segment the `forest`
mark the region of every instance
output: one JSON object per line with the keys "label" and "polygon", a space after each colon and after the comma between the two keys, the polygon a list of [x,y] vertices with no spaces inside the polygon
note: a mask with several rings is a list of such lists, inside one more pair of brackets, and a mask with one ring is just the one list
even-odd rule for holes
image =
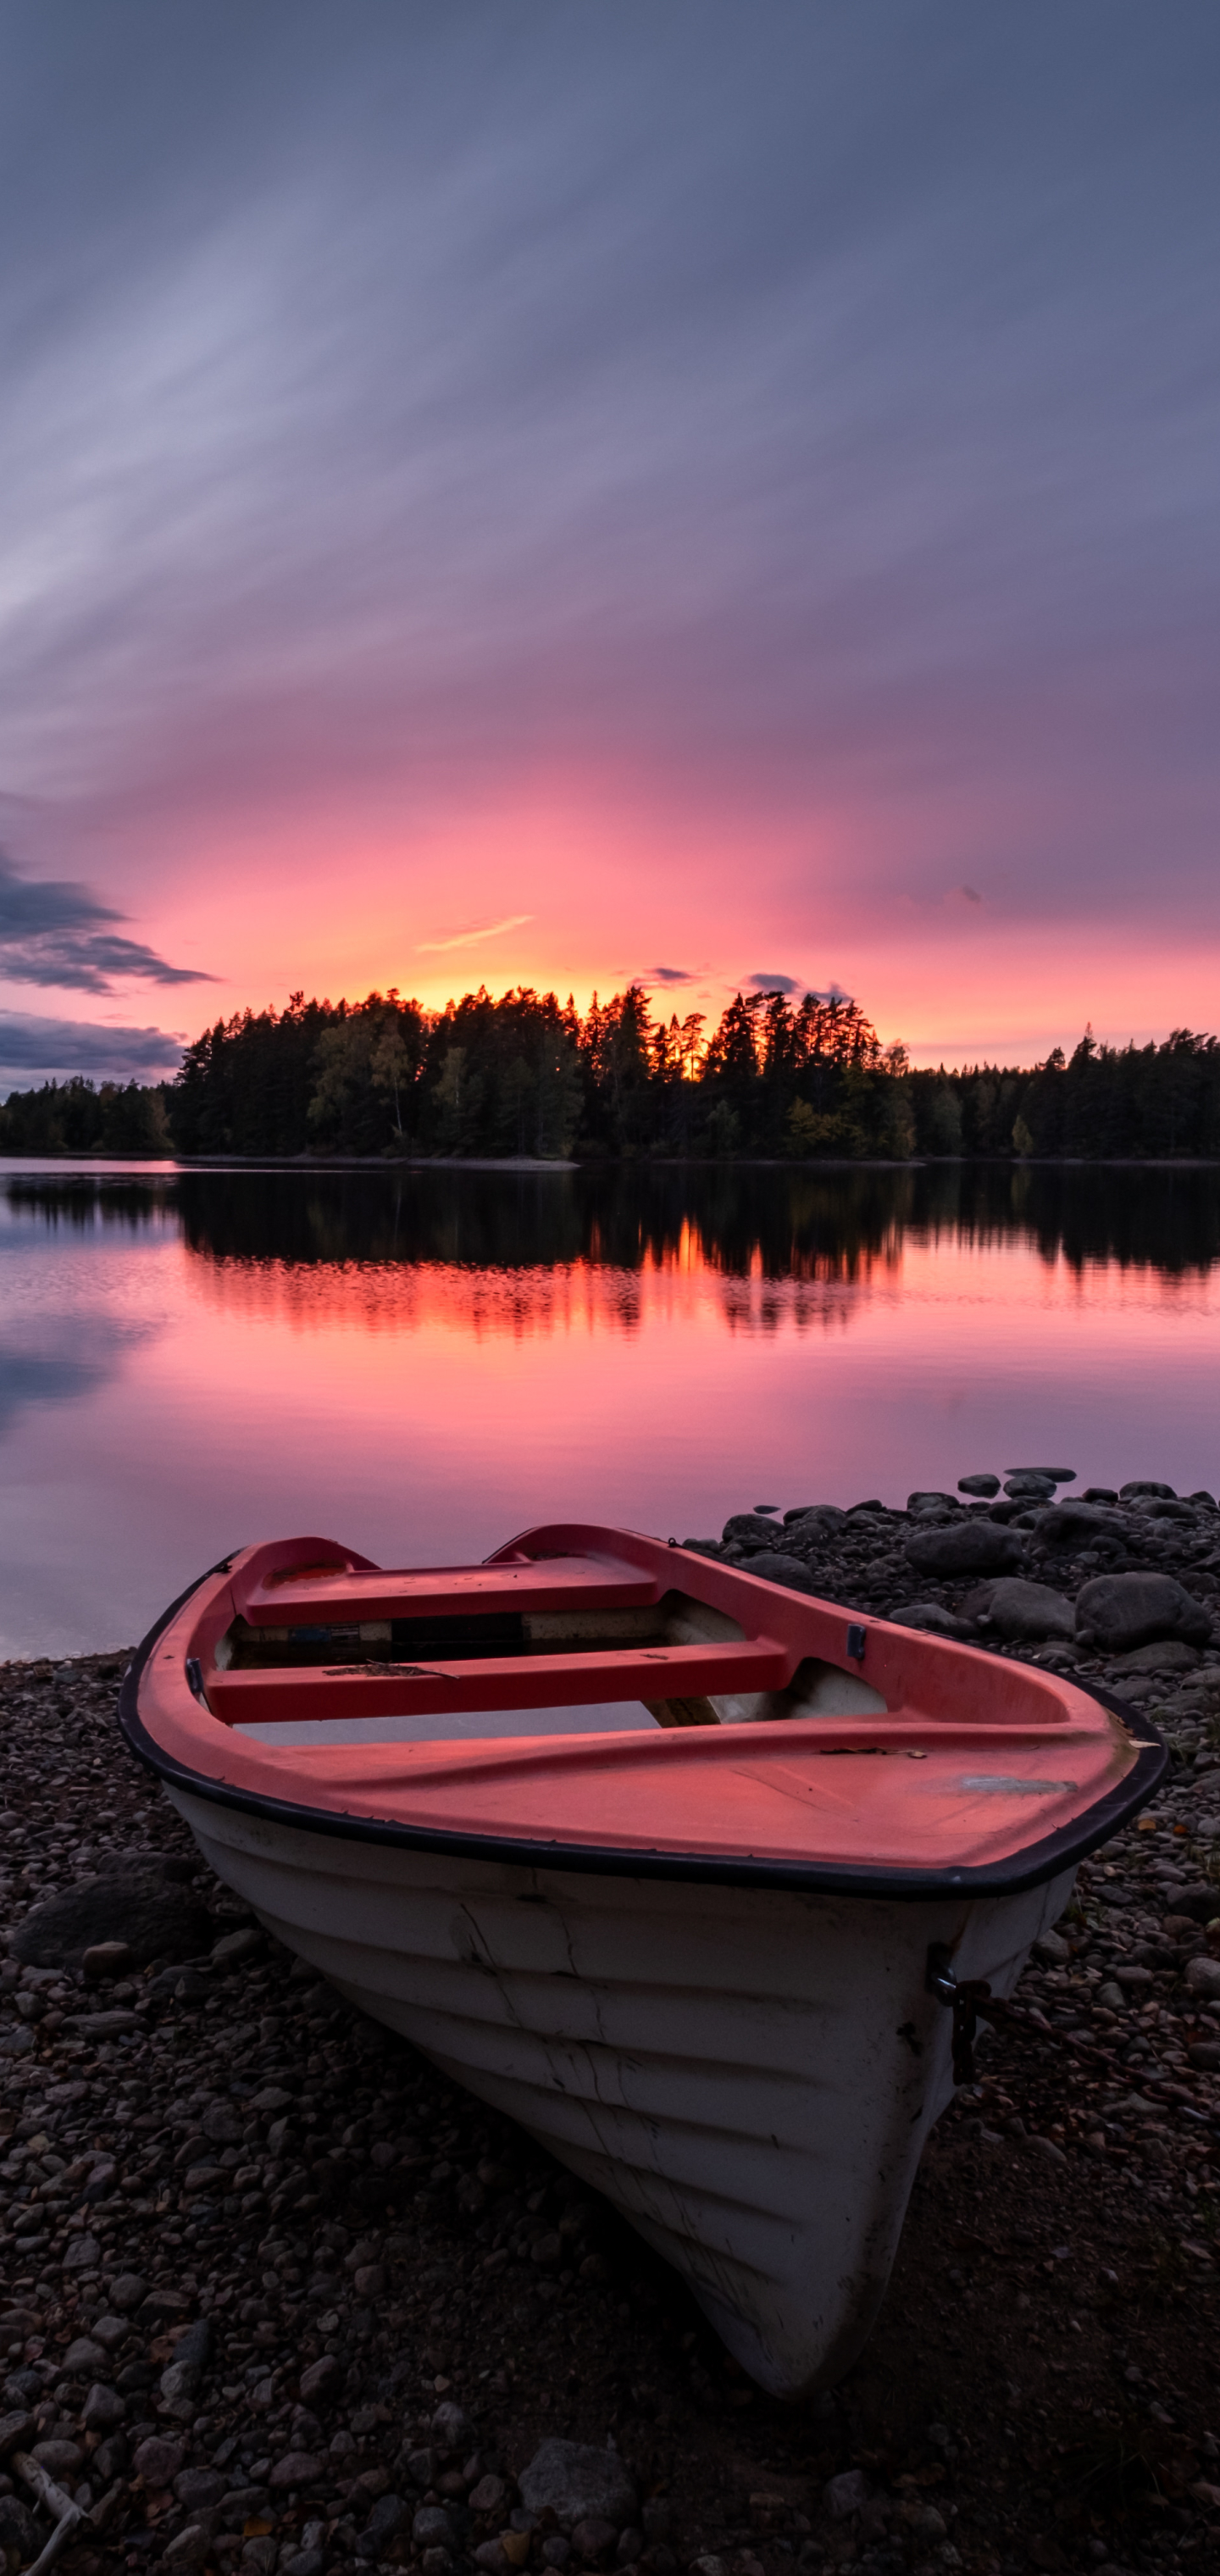
{"label": "forest", "polygon": [[179,1076],[163,1086],[93,1084],[80,1076],[12,1094],[0,1108],[0,1152],[15,1155],[523,1158],[588,1162],[629,1159],[903,1161],[912,1159],[1185,1159],[1220,1156],[1220,1040],[1181,1029],[1160,1044],[1111,1048],[1086,1031],[1069,1058],[1058,1048],[1036,1068],[913,1069],[902,1045],[884,1047],[857,1002],[841,996],[736,993],[712,1032],[702,1014],[653,1018],[649,993],[635,985],[587,1011],[524,987],[495,998],[483,988],[433,1012],[391,990],[349,1004],[292,997],[284,1010],[245,1011],[208,1029],[186,1049]]}

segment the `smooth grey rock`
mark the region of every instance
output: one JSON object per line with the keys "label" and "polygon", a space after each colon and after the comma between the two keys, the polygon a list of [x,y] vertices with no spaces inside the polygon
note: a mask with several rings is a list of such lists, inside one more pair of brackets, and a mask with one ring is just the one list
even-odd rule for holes
{"label": "smooth grey rock", "polygon": [[844,1509],[827,1503],[793,1508],[783,1515],[783,1527],[794,1535],[799,1523],[801,1535],[833,1537],[846,1527],[849,1516]]}
{"label": "smooth grey rock", "polygon": [[1128,1534],[1127,1526],[1119,1514],[1072,1498],[1060,1504],[1050,1505],[1037,1513],[1033,1526],[1042,1545],[1067,1551],[1098,1544],[1125,1546]]}
{"label": "smooth grey rock", "polygon": [[15,2494],[0,2494],[0,2562],[23,2567],[30,2566],[39,2554],[42,2544],[42,2536],[31,2512]]}
{"label": "smooth grey rock", "polygon": [[722,1532],[722,1544],[776,1548],[780,1542],[780,1531],[770,1519],[751,1512],[732,1514],[724,1525]]}
{"label": "smooth grey rock", "polygon": [[1082,1645],[1093,1644],[1106,1653],[1121,1653],[1160,1638],[1175,1638],[1200,1647],[1211,1635],[1211,1614],[1173,1578],[1162,1573],[1131,1571],[1094,1578],[1081,1589],[1076,1606],[1077,1639]]}
{"label": "smooth grey rock", "polygon": [[454,2538],[453,2526],[447,2512],[441,2506],[422,2506],[415,2512],[412,2523],[412,2539],[420,2548],[440,2547],[449,2548]]}
{"label": "smooth grey rock", "polygon": [[950,1612],[942,1605],[935,1603],[915,1603],[896,1608],[890,1615],[895,1623],[914,1630],[948,1637],[960,1642],[969,1641],[975,1633],[971,1622]]}
{"label": "smooth grey rock", "polygon": [[160,1877],[142,1883],[133,1875],[102,1878],[51,1897],[33,1909],[11,1934],[10,1949],[25,1965],[80,1967],[87,1949],[116,1939],[127,1943],[135,1963],[142,1967],[159,1957],[183,1960],[210,1946],[215,1926],[205,1906],[193,1896],[171,1892]]}
{"label": "smooth grey rock", "polygon": [[823,2490],[823,2503],[832,2520],[843,2521],[862,2509],[868,2500],[868,2486],[863,2471],[851,2468],[830,2479]]}
{"label": "smooth grey rock", "polygon": [[100,2434],[109,2433],[126,2420],[127,2410],[126,2401],[111,2385],[95,2381],[89,2388],[81,2412],[81,2418],[85,2431]]}
{"label": "smooth grey rock", "polygon": [[958,1491],[975,1497],[992,1498],[1000,1492],[1000,1478],[992,1473],[976,1473],[958,1479]]}
{"label": "smooth grey rock", "polygon": [[1039,1641],[1051,1638],[1073,1639],[1077,1618],[1072,1604],[1058,1590],[1020,1577],[1006,1577],[992,1585],[989,1603],[980,1615],[984,1624],[1009,1641]]}
{"label": "smooth grey rock", "polygon": [[740,1558],[739,1570],[766,1581],[810,1595],[817,1595],[818,1587],[808,1569],[799,1559],[780,1550],[755,1550]]}
{"label": "smooth grey rock", "polygon": [[570,2533],[578,2523],[592,2519],[613,2523],[616,2531],[637,2521],[639,2506],[637,2492],[618,2453],[553,2437],[542,2444],[517,2481],[523,2505],[529,2512],[540,2514],[550,2508],[563,2531]]}
{"label": "smooth grey rock", "polygon": [[1162,1482],[1146,1480],[1136,1480],[1125,1483],[1119,1490],[1119,1500],[1127,1501],[1143,1497],[1170,1500],[1177,1499],[1175,1489]]}
{"label": "smooth grey rock", "polygon": [[465,2411],[452,2400],[446,2400],[436,2407],[431,2419],[431,2430],[437,2443],[443,2451],[463,2449],[470,2450],[475,2442],[475,2429]]}
{"label": "smooth grey rock", "polygon": [[1074,1481],[1077,1471],[1051,1467],[1037,1466],[1033,1467],[1010,1468],[1005,1470],[1006,1476],[1033,1476],[1044,1480],[1053,1485],[1066,1484]]}
{"label": "smooth grey rock", "polygon": [[1194,1670],[1200,1663],[1200,1651],[1179,1639],[1167,1639],[1145,1645],[1114,1659],[1109,1670],[1118,1677],[1150,1672],[1181,1673]]}
{"label": "smooth grey rock", "polygon": [[381,2560],[411,2518],[411,2509],[401,2498],[389,2491],[375,2502],[364,2532],[357,2541],[356,2554],[360,2559],[371,2562]]}
{"label": "smooth grey rock", "polygon": [[987,1517],[963,1514],[960,1520],[950,1526],[912,1532],[904,1544],[907,1561],[920,1573],[936,1576],[1003,1574],[1019,1571],[1025,1562],[1021,1538]]}

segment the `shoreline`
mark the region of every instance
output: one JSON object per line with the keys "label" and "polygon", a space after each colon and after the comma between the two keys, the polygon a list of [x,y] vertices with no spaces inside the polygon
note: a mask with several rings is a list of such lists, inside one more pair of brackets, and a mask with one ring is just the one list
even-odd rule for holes
{"label": "shoreline", "polygon": [[363,1171],[596,1172],[602,1170],[686,1170],[721,1174],[735,1170],[819,1173],[975,1169],[1006,1170],[1015,1174],[1030,1171],[1126,1171],[1193,1172],[1220,1170],[1220,1157],[946,1156],[919,1154],[904,1158],[859,1157],[611,1155],[560,1158],[421,1155],[184,1155],[158,1160],[143,1154],[9,1152],[0,1157],[0,1168],[9,1163],[52,1169],[124,1168],[173,1176],[178,1171],[269,1170],[292,1172]]}

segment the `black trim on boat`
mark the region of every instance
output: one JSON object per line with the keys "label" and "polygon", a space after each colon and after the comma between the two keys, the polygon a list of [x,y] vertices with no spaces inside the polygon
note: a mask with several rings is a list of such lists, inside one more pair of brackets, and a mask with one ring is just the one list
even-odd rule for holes
{"label": "black trim on boat", "polygon": [[[998,1898],[1017,1894],[1050,1880],[1087,1857],[1147,1803],[1164,1777],[1169,1757],[1163,1739],[1141,1712],[1108,1690],[1073,1683],[1121,1720],[1141,1748],[1130,1774],[1075,1821],[1002,1863],[953,1871],[896,1870],[864,1865],[801,1864],[537,1841],[507,1835],[463,1834],[334,1812],[244,1790],[195,1771],[160,1750],[138,1712],[140,1676],[159,1638],[204,1582],[229,1568],[231,1556],[206,1571],[171,1604],[142,1641],[122,1680],[118,1710],[121,1730],[135,1759],[167,1785],[217,1805],[271,1819],[289,1828],[340,1839],[539,1869],[905,1901],[971,1896]],[[995,1648],[970,1649],[1003,1660]]]}

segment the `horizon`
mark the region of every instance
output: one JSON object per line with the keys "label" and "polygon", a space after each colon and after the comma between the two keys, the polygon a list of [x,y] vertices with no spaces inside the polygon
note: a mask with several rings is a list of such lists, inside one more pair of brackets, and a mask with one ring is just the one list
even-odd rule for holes
{"label": "horizon", "polygon": [[1034,1066],[1085,1029],[1119,1047],[1213,1025],[1220,941],[1214,583],[1220,366],[1204,332],[1220,231],[1213,125],[1220,26],[1199,0],[1154,23],[1130,0],[1097,17],[1081,0],[985,19],[963,0],[861,0],[848,17],[782,0],[763,26],[717,0],[595,0],[578,18],[545,0],[523,15],[336,13],[329,0],[184,0],[170,25],[151,0],[115,0],[103,24],[16,7],[1,30],[8,478],[0,504],[11,570],[0,627],[0,1091],[92,1066],[96,1079],[154,1079],[193,1026],[306,991],[412,990],[429,1009],[478,984],[606,995],[632,982],[714,1022],[736,988],[845,989],[918,1064]]}

